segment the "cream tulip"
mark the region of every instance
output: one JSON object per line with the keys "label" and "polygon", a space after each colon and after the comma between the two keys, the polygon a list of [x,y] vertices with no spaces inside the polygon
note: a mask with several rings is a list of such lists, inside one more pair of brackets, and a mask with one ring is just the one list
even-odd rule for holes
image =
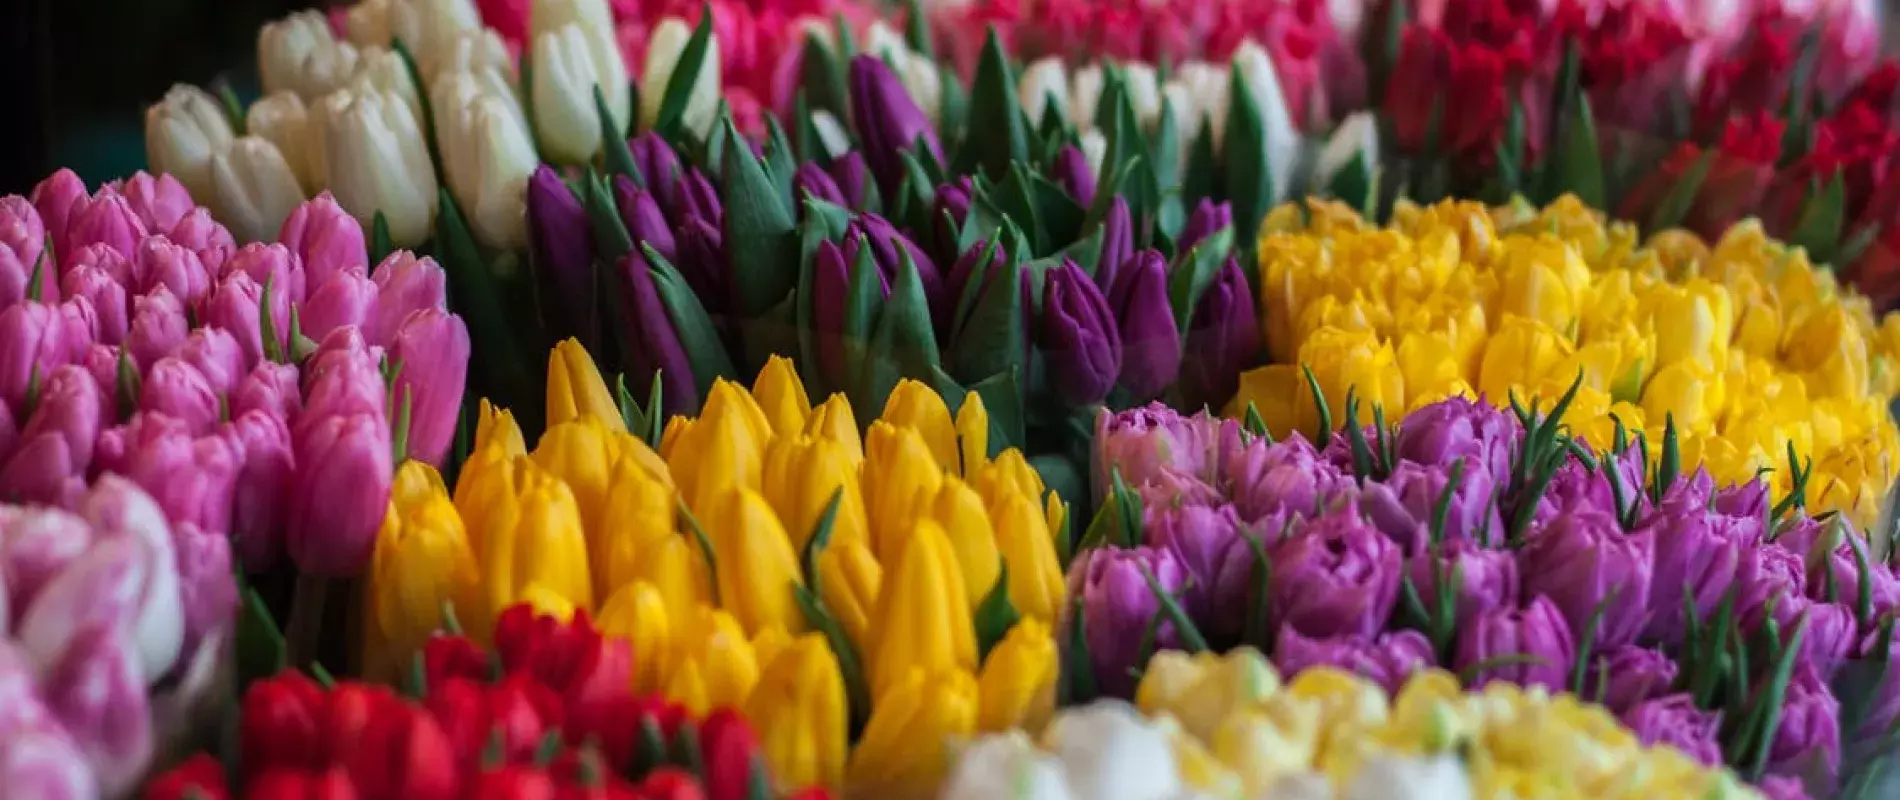
{"label": "cream tulip", "polygon": [[468,72],[450,72],[439,76],[430,96],[445,180],[475,235],[482,243],[500,249],[517,250],[525,243],[527,181],[539,162],[521,107],[511,88],[493,70],[479,75]]}
{"label": "cream tulip", "polygon": [[[692,31],[684,20],[669,16],[660,22],[649,37],[644,74],[645,85],[641,99],[641,122],[649,128],[657,122],[662,101]],[[721,84],[721,57],[717,37],[711,37],[682,113],[686,128],[701,138],[707,136],[717,117]]]}
{"label": "cream tulip", "polygon": [[533,83],[529,91],[533,100],[533,124],[543,150],[553,162],[564,164],[587,163],[602,146],[598,113],[593,100],[595,86],[607,89],[591,56],[586,36],[577,24],[569,24],[560,28],[538,34],[533,47]]}
{"label": "cream tulip", "polygon": [[154,172],[174,175],[194,197],[206,197],[210,190],[211,160],[230,146],[234,135],[222,105],[208,93],[195,86],[176,83],[160,102],[147,109],[144,130],[148,163]]}
{"label": "cream tulip", "polygon": [[421,112],[420,90],[400,54],[395,51],[381,48],[372,48],[365,51],[360,61],[359,69],[346,87],[358,93],[373,91],[399,96],[419,120]]}
{"label": "cream tulip", "polygon": [[479,33],[483,27],[478,13],[471,0],[391,0],[388,16],[388,27],[392,39],[400,39],[411,52],[424,82],[431,80],[441,69],[455,42],[469,34]]}
{"label": "cream tulip", "polygon": [[265,94],[292,90],[307,100],[314,99],[344,86],[356,74],[361,54],[355,46],[334,36],[325,15],[317,11],[303,11],[264,25],[258,33],[258,53],[260,77]]}
{"label": "cream tulip", "polygon": [[385,218],[393,245],[413,248],[428,239],[438,207],[438,186],[418,121],[401,98],[386,92],[344,90],[327,97],[320,113],[330,192],[368,230],[379,211]]}
{"label": "cream tulip", "polygon": [[212,190],[207,200],[214,217],[223,223],[239,242],[275,241],[286,217],[306,199],[295,172],[285,157],[271,141],[259,136],[244,136],[212,161]]}
{"label": "cream tulip", "polygon": [[1152,130],[1157,127],[1162,109],[1161,91],[1157,72],[1153,66],[1142,63],[1131,63],[1123,67],[1125,89],[1138,124],[1145,130]]}
{"label": "cream tulip", "polygon": [[1037,60],[1026,67],[1019,81],[1018,91],[1019,99],[1031,125],[1039,125],[1053,102],[1056,111],[1065,120],[1069,119],[1070,84],[1066,69],[1059,57],[1051,56]]}
{"label": "cream tulip", "polygon": [[386,47],[391,46],[390,14],[391,0],[362,0],[345,11],[345,24],[346,38],[353,44],[360,48],[371,46]]}
{"label": "cream tulip", "polygon": [[1378,153],[1378,135],[1376,118],[1372,112],[1362,111],[1349,115],[1333,132],[1315,158],[1310,181],[1313,187],[1323,190],[1339,172],[1347,166],[1355,156],[1362,156],[1368,167],[1375,166]]}
{"label": "cream tulip", "polygon": [[[1267,52],[1256,42],[1250,39],[1243,42],[1233,55],[1232,66],[1239,76],[1239,84],[1248,91],[1260,113],[1267,159],[1269,164],[1288,165],[1296,163],[1302,144],[1299,131],[1291,117],[1275,68]],[[1273,201],[1286,196],[1294,170],[1288,169],[1272,170]]]}
{"label": "cream tulip", "polygon": [[1106,80],[1104,69],[1100,64],[1091,64],[1079,68],[1074,72],[1068,96],[1068,109],[1070,122],[1080,131],[1086,132],[1095,128],[1099,105]]}
{"label": "cream tulip", "polygon": [[251,105],[246,116],[247,135],[263,138],[273,144],[290,167],[305,194],[314,194],[324,189],[323,176],[317,173],[311,155],[310,115],[308,109],[300,96],[293,92],[283,91],[262,97]]}
{"label": "cream tulip", "polygon": [[[535,0],[531,10],[531,38],[537,42],[544,33],[555,32],[571,25],[577,27],[583,35],[596,78],[618,130],[624,134],[631,125],[633,112],[627,67],[612,32],[616,29],[606,0]],[[598,130],[591,86],[583,86],[580,99],[586,111],[585,119]],[[541,65],[537,59],[535,65],[538,73]]]}

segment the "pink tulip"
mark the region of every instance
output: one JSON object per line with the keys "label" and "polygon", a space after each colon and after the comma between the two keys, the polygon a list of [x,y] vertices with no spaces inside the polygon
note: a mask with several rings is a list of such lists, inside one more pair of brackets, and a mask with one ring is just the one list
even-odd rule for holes
{"label": "pink tulip", "polygon": [[254,410],[288,421],[296,419],[302,408],[299,368],[294,365],[264,361],[258,363],[237,385],[230,395],[230,413],[233,419],[237,419]]}
{"label": "pink tulip", "polygon": [[82,180],[69,169],[62,168],[49,176],[36,186],[30,198],[44,224],[46,232],[50,234],[57,250],[62,255],[70,250],[66,234],[75,205],[89,195]]}
{"label": "pink tulip", "polygon": [[317,350],[304,365],[306,390],[303,412],[299,423],[312,422],[324,417],[363,413],[386,419],[386,387],[382,375],[379,351],[366,345],[358,328],[335,329],[321,341]]}
{"label": "pink tulip", "polygon": [[357,413],[317,418],[313,425],[307,415],[294,432],[293,446],[296,462],[291,483],[288,511],[288,549],[292,559],[303,573],[327,577],[354,577],[364,570],[387,505],[393,470],[389,429],[379,415]]}
{"label": "pink tulip", "polygon": [[7,506],[0,514],[0,550],[5,556],[0,562],[0,571],[6,574],[7,592],[13,608],[23,609],[30,605],[49,581],[86,552],[94,539],[92,526],[75,514],[64,510],[15,506]]}
{"label": "pink tulip", "polygon": [[85,756],[103,792],[116,797],[133,789],[150,764],[154,745],[145,677],[137,650],[122,633],[109,625],[93,625],[77,633],[57,660],[42,674],[41,691],[46,706]]}
{"label": "pink tulip", "polygon": [[[40,214],[30,201],[17,195],[0,196],[0,249],[10,250],[17,261],[30,270],[42,254],[47,231]],[[48,273],[56,272],[56,268],[48,267]]]}
{"label": "pink tulip", "polygon": [[176,357],[195,368],[202,374],[214,392],[220,396],[228,396],[247,373],[243,350],[234,337],[222,328],[212,327],[200,327],[192,332],[175,353]]}
{"label": "pink tulip", "polygon": [[89,629],[102,628],[134,639],[143,677],[152,684],[169,671],[178,658],[184,632],[176,569],[169,541],[160,549],[128,536],[102,536],[92,547],[52,578],[22,613],[16,637],[29,660],[42,675],[58,663],[76,637]]}
{"label": "pink tulip", "polygon": [[[55,267],[21,259],[12,249],[0,244],[0,307],[10,306],[25,300],[28,291],[37,277],[38,285],[34,299],[44,303],[56,303],[59,299],[58,275]],[[0,217],[0,224],[4,224],[4,219]]]}
{"label": "pink tulip", "polygon": [[220,397],[210,380],[193,365],[177,357],[169,356],[155,362],[142,381],[139,405],[140,412],[162,414],[182,423],[192,437],[203,436],[215,429],[220,420]]}
{"label": "pink tulip", "polygon": [[92,376],[80,365],[66,365],[55,370],[46,382],[38,406],[19,437],[17,448],[0,472],[0,493],[18,501],[70,508],[76,505],[85,488],[85,479],[94,454],[95,443],[99,435],[106,400]]}
{"label": "pink tulip", "polygon": [[68,736],[54,725],[26,728],[0,741],[0,783],[19,796],[47,800],[93,800],[100,796],[100,788],[89,765]]}
{"label": "pink tulip", "polygon": [[0,396],[19,419],[25,409],[29,386],[45,380],[53,370],[69,360],[69,351],[65,338],[67,329],[57,306],[28,301],[20,303],[0,311]]}
{"label": "pink tulip", "polygon": [[221,275],[223,264],[237,251],[234,238],[225,227],[214,219],[206,208],[201,207],[193,209],[178,221],[166,234],[171,241],[195,250],[209,274],[214,276]]}
{"label": "pink tulip", "polygon": [[[79,363],[88,372],[107,400],[107,417],[118,420],[118,403],[120,396],[120,347],[102,344],[94,344],[81,359]],[[136,364],[132,366],[136,378]]]}
{"label": "pink tulip", "polygon": [[183,306],[175,295],[163,285],[159,285],[150,292],[133,300],[133,312],[123,346],[141,373],[148,371],[153,363],[172,352],[185,341],[188,335],[188,325]]}
{"label": "pink tulip", "polygon": [[214,435],[197,436],[187,422],[159,413],[140,411],[127,424],[102,432],[94,455],[101,471],[123,475],[151,494],[171,524],[191,522],[206,530],[223,534],[230,529],[232,496],[241,456],[227,439]]}
{"label": "pink tulip", "polygon": [[371,344],[386,345],[410,312],[426,308],[447,309],[446,273],[433,258],[416,256],[408,251],[398,251],[391,254],[377,266],[371,277],[380,289],[377,310],[365,324],[364,335]]}
{"label": "pink tulip", "polygon": [[341,269],[330,275],[326,281],[315,289],[299,310],[301,333],[314,340],[321,340],[333,330],[346,326],[360,326],[375,315],[378,298],[378,286],[367,277],[362,266],[354,266]]}
{"label": "pink tulip", "polygon": [[187,662],[205,637],[228,624],[237,608],[237,588],[233,575],[231,540],[226,534],[206,532],[187,522],[173,526],[174,544],[180,579],[180,593],[185,629],[181,665]]}
{"label": "pink tulip", "polygon": [[125,181],[120,190],[130,207],[149,232],[169,231],[196,205],[183,185],[168,173],[155,177],[141,170]]}
{"label": "pink tulip", "polygon": [[426,309],[413,312],[398,332],[390,348],[390,363],[402,365],[395,381],[393,412],[399,420],[406,402],[409,418],[407,456],[439,466],[453,441],[466,379],[470,349],[469,335],[462,318],[439,309]]}
{"label": "pink tulip", "polygon": [[300,257],[282,244],[254,242],[239,249],[224,265],[222,276],[227,277],[238,272],[246,273],[261,287],[268,286],[274,295],[282,295],[292,302],[301,303],[305,298],[306,278]]}
{"label": "pink tulip", "polygon": [[301,258],[309,289],[318,290],[336,273],[352,267],[367,270],[369,265],[364,231],[355,218],[337,204],[327,191],[297,207],[285,221],[279,235],[279,242]]}
{"label": "pink tulip", "polygon": [[[86,297],[92,307],[97,323],[97,341],[115,346],[123,341],[128,331],[128,294],[123,284],[105,267],[92,263],[93,256],[82,253],[77,264],[67,271],[60,282],[60,290],[67,297]],[[111,254],[110,248],[96,245],[87,252]],[[0,262],[6,257],[0,253]]]}
{"label": "pink tulip", "polygon": [[196,308],[208,290],[212,277],[196,250],[174,242],[162,235],[154,235],[146,238],[139,244],[134,258],[133,271],[137,285],[127,287],[139,293],[147,293],[158,286],[163,285],[186,306]]}
{"label": "pink tulip", "polygon": [[[201,315],[202,324],[223,328],[233,336],[244,355],[244,367],[251,367],[264,360],[266,353],[263,343],[259,312],[262,298],[262,288],[247,272],[229,272],[209,295]],[[273,291],[271,298],[271,316],[278,354],[286,354],[288,345],[290,297]]]}
{"label": "pink tulip", "polygon": [[130,256],[149,232],[124,197],[108,187],[102,189],[95,195],[75,203],[68,220],[64,245],[59,250],[63,265],[72,252],[88,244],[99,243],[109,245],[122,254]]}
{"label": "pink tulip", "polygon": [[221,431],[240,455],[242,466],[236,478],[231,530],[237,555],[247,571],[260,572],[270,570],[282,553],[285,494],[289,487],[293,465],[290,430],[282,417],[263,409],[254,409],[237,414]]}
{"label": "pink tulip", "polygon": [[16,422],[9,407],[4,403],[0,403],[0,462],[4,462],[11,458],[18,445],[18,432]]}

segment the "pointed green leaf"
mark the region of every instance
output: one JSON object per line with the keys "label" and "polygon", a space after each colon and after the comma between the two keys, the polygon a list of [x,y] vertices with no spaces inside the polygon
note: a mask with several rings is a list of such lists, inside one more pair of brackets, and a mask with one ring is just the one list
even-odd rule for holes
{"label": "pointed green leaf", "polygon": [[967,174],[979,170],[991,176],[1001,176],[1014,163],[1028,161],[1030,154],[1028,136],[1021,114],[1014,78],[997,32],[993,27],[988,33],[977,67],[970,102],[969,122],[959,154],[958,174]]}
{"label": "pointed green leaf", "polygon": [[1231,105],[1226,121],[1224,140],[1224,174],[1226,193],[1232,207],[1234,229],[1254,233],[1276,202],[1273,166],[1267,146],[1267,132],[1261,111],[1237,66],[1230,69],[1229,97]]}
{"label": "pointed green leaf", "polygon": [[[738,375],[712,321],[695,294],[677,270],[643,241],[642,245],[659,298],[677,332],[692,368],[700,397],[708,396],[714,381],[719,378],[736,379]],[[679,409],[680,414],[693,410]]]}
{"label": "pointed green leaf", "polygon": [[1002,563],[996,579],[974,612],[973,617],[979,650],[979,663],[991,650],[1022,617],[1012,602],[1008,592],[1008,563]]}
{"label": "pointed green leaf", "polygon": [[[755,317],[782,301],[791,290],[797,274],[795,238],[796,222],[772,179],[746,146],[726,147],[723,175],[724,242],[732,272],[733,285],[737,287],[738,312],[746,318]],[[724,127],[732,141],[741,141],[729,120]]]}
{"label": "pointed green leaf", "polygon": [[1845,221],[1845,187],[1841,172],[1836,171],[1824,188],[1817,183],[1810,186],[1793,232],[1788,238],[1788,243],[1805,248],[1814,263],[1830,263],[1837,254]]}
{"label": "pointed green leaf", "polygon": [[663,92],[654,128],[664,138],[671,142],[678,141],[684,132],[684,116],[692,91],[705,64],[712,35],[712,9],[709,4],[703,7],[699,22],[680,54]]}

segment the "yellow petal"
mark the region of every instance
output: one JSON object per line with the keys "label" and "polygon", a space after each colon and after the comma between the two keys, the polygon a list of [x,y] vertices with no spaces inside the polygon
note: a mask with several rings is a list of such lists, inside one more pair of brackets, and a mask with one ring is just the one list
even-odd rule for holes
{"label": "yellow petal", "polygon": [[611,429],[624,433],[626,429],[618,408],[591,357],[578,341],[570,338],[559,343],[550,354],[547,393],[547,424],[551,426],[585,416],[595,416]]}
{"label": "yellow petal", "polygon": [[775,434],[782,437],[802,432],[811,412],[811,406],[803,385],[791,360],[773,354],[754,381],[752,394]]}

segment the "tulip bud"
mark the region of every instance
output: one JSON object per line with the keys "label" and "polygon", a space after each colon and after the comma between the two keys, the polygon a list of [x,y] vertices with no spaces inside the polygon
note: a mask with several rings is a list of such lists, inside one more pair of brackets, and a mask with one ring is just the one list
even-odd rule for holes
{"label": "tulip bud", "polygon": [[137,650],[128,651],[126,642],[110,627],[90,627],[74,636],[57,662],[51,664],[42,679],[41,690],[49,709],[65,731],[72,735],[87,758],[105,791],[116,795],[130,790],[143,776],[153,753],[153,734],[145,682]]}
{"label": "tulip bud", "polygon": [[[203,314],[204,324],[221,328],[232,335],[242,350],[245,364],[254,366],[266,356],[260,322],[263,289],[247,273],[234,272],[227,275],[207,297]],[[134,300],[134,316],[125,346],[136,364],[147,365],[175,345],[167,341],[175,323],[177,340],[184,339],[184,322],[182,310],[168,292],[157,292]],[[276,353],[286,353],[290,300],[287,293],[273,291],[271,298],[272,330],[277,334]]]}
{"label": "tulip bud", "polygon": [[155,362],[144,378],[139,403],[140,410],[167,415],[183,423],[193,436],[207,434],[219,421],[221,398],[206,377],[191,365],[175,357],[167,357]]}
{"label": "tulip bud", "polygon": [[[362,226],[326,192],[298,205],[290,212],[275,239],[300,258],[308,286],[322,289],[331,276],[351,267],[368,268],[366,243]],[[303,319],[308,324],[308,310]]]}
{"label": "tulip bud", "polygon": [[170,230],[187,213],[195,207],[192,198],[178,179],[169,174],[154,175],[140,170],[122,183],[121,192],[136,215],[149,231],[158,232]]}
{"label": "tulip bud", "polygon": [[49,377],[54,369],[70,360],[71,352],[63,324],[55,307],[34,302],[23,302],[0,311],[0,342],[6,342],[0,349],[0,396],[18,417],[23,417],[30,388]]}
{"label": "tulip bud", "polygon": [[284,156],[270,140],[247,135],[236,140],[232,147],[214,158],[212,164],[212,191],[208,199],[216,214],[228,223],[240,241],[269,241],[274,239],[285,218],[304,198],[297,176]]}
{"label": "tulip bud", "polygon": [[[191,522],[204,530],[224,534],[230,527],[232,495],[240,454],[225,440],[212,436],[197,436],[188,423],[162,413],[135,413],[131,423],[102,433],[95,451],[100,470],[124,475],[149,492],[172,522]],[[161,363],[180,363],[168,358]],[[181,371],[190,369],[181,364]]]}
{"label": "tulip bud", "polygon": [[341,87],[357,70],[359,53],[353,45],[336,39],[324,14],[318,11],[294,13],[281,20],[267,23],[260,29],[257,42],[259,75],[266,94],[282,91],[294,92],[308,99],[314,99]]}
{"label": "tulip bud", "polygon": [[[8,307],[27,299],[49,304],[59,302],[62,287],[57,265],[42,263],[36,260],[30,262],[21,260],[12,249],[0,244],[0,307]],[[32,298],[26,298],[29,287],[35,286],[35,273],[38,274],[36,295]]]}
{"label": "tulip bud", "polygon": [[18,195],[8,195],[0,198],[0,248],[10,251],[14,259],[28,268],[39,261],[45,240],[49,233],[41,214],[31,201]]}
{"label": "tulip bud", "polygon": [[308,109],[300,95],[289,91],[281,91],[258,98],[245,113],[246,134],[267,140],[277,149],[294,174],[301,189],[306,193],[320,191],[325,179],[315,171],[317,165],[311,155],[312,139]]}
{"label": "tulip bud", "polygon": [[1027,618],[1015,625],[985,660],[979,679],[979,708],[978,729],[988,732],[1022,729],[1039,732],[1053,712],[1060,663],[1054,638],[1048,624],[1035,618]]}
{"label": "tulip bud", "polygon": [[[449,62],[458,41],[465,37],[482,31],[481,19],[474,5],[467,0],[397,0],[390,3],[386,18],[390,39],[400,39],[413,52],[421,78],[426,82],[438,74]],[[377,26],[366,19],[364,33]]]}
{"label": "tulip bud", "polygon": [[936,522],[922,518],[916,522],[911,540],[898,554],[895,567],[878,598],[871,628],[872,640],[867,663],[873,696],[882,698],[905,681],[907,672],[948,670],[973,671],[977,665],[974,631],[967,591],[950,538]]}
{"label": "tulip bud", "polygon": [[601,121],[593,100],[597,88],[608,101],[611,111],[618,96],[621,111],[612,122],[614,131],[624,130],[629,119],[626,113],[629,102],[625,69],[617,57],[595,59],[593,35],[579,25],[573,24],[538,32],[533,43],[533,123],[541,148],[559,164],[583,164],[601,149]]}
{"label": "tulip bud", "polygon": [[[627,176],[616,176],[613,185],[616,206],[622,221],[636,245],[643,242],[668,261],[677,261],[679,257],[674,231],[664,214],[659,195],[639,188]],[[717,207],[717,202],[715,197],[711,205]],[[691,217],[682,211],[682,216]],[[582,241],[590,241],[586,236]]]}
{"label": "tulip bud", "polygon": [[1169,302],[1165,261],[1157,251],[1147,250],[1128,262],[1109,293],[1109,303],[1114,313],[1123,347],[1123,363],[1117,382],[1138,400],[1153,397],[1175,384],[1183,358],[1181,335]]}
{"label": "tulip bud", "polygon": [[467,72],[444,73],[432,88],[432,107],[436,115],[435,131],[441,151],[444,177],[477,238],[487,246],[508,250],[518,250],[526,241],[525,193],[529,177],[536,170],[538,160],[522,110],[511,89],[492,70],[480,77]]}
{"label": "tulip bud", "polygon": [[1012,603],[1023,615],[1053,624],[1059,616],[1065,592],[1061,563],[1057,557],[1052,531],[1035,496],[1013,491],[999,491],[987,499],[998,548],[1008,569],[1008,590]]}
{"label": "tulip bud", "polygon": [[392,472],[389,430],[382,418],[367,414],[328,416],[298,426],[293,439],[294,464],[288,508],[288,546],[291,557],[303,572],[330,577],[347,577],[359,574],[367,562],[387,501]]}
{"label": "tulip bud", "polygon": [[1238,389],[1240,374],[1257,362],[1261,348],[1261,333],[1255,309],[1254,294],[1236,260],[1230,256],[1202,298],[1190,319],[1181,368],[1182,386],[1188,401],[1186,407],[1223,407]]}
{"label": "tulip bud", "polygon": [[1328,187],[1333,179],[1356,157],[1361,158],[1369,170],[1376,165],[1378,153],[1378,133],[1376,116],[1371,112],[1359,112],[1350,115],[1334,130],[1319,153],[1313,167],[1311,185],[1322,190]]}
{"label": "tulip bud", "polygon": [[426,256],[419,258],[409,251],[399,250],[392,253],[375,267],[371,277],[378,287],[378,299],[374,312],[365,321],[362,332],[365,339],[374,344],[387,345],[411,312],[429,309],[447,310],[446,273],[435,260]]}
{"label": "tulip bud", "polygon": [[221,431],[242,465],[234,479],[231,531],[235,553],[248,571],[259,572],[271,569],[281,553],[285,498],[292,472],[291,434],[282,417],[263,408],[239,412]]}
{"label": "tulip bud", "polygon": [[166,235],[175,243],[194,250],[211,275],[221,274],[223,264],[237,249],[235,241],[227,229],[213,218],[210,211],[202,206],[191,210]]}
{"label": "tulip bud", "polygon": [[[218,396],[225,397],[232,393],[246,373],[242,350],[233,336],[219,328],[205,327],[194,330],[176,352],[175,356],[202,374]],[[102,388],[116,388],[116,379],[111,385],[100,384]]]}
{"label": "tulip bud", "polygon": [[[647,41],[646,60],[642,72],[646,86],[652,88],[642,91],[640,117],[642,127],[651,129],[658,121],[661,104],[693,30],[685,21],[677,17],[665,17],[655,26]],[[684,127],[702,140],[709,135],[717,113],[722,82],[721,71],[721,43],[718,37],[709,37],[699,72],[692,80],[682,116]]]}
{"label": "tulip bud", "polygon": [[[561,336],[578,336],[596,342],[595,278],[592,266],[595,256],[589,220],[579,198],[552,167],[541,165],[534,170],[527,183],[526,210],[537,277],[541,285],[537,299],[541,302],[543,319]],[[622,190],[635,191],[630,180],[616,175],[615,191],[618,198]],[[637,241],[643,238],[629,220],[629,231]]]}
{"label": "tulip bud", "polygon": [[547,403],[547,421],[550,426],[582,417],[594,417],[616,432],[626,433],[624,421],[591,356],[577,341],[570,339],[558,343],[550,355]]}
{"label": "tulip bud", "polygon": [[1122,342],[1107,302],[1088,275],[1072,262],[1066,260],[1046,275],[1038,340],[1047,357],[1051,386],[1064,403],[1071,406],[1091,405],[1104,398],[1122,371]]}
{"label": "tulip bud", "polygon": [[306,392],[304,411],[298,423],[311,422],[318,418],[362,413],[382,418],[386,416],[387,393],[382,368],[385,362],[381,354],[373,351],[362,339],[359,331],[353,328],[341,328],[334,331],[319,344],[317,351],[306,360],[304,370]]}
{"label": "tulip bud", "polygon": [[94,197],[77,199],[71,209],[63,246],[58,248],[62,266],[70,264],[72,255],[87,245],[96,243],[108,245],[121,254],[130,257],[149,232],[124,197],[109,186],[103,188]]}
{"label": "tulip bud", "polygon": [[388,508],[377,535],[369,571],[366,617],[373,620],[369,658],[380,672],[398,667],[440,627],[444,603],[450,603],[468,613],[475,612],[478,572],[465,529],[437,473],[423,463],[406,462],[396,473]]}
{"label": "tulip bud", "polygon": [[[147,109],[145,117],[145,145],[148,164],[157,173],[174,175],[195,198],[211,197],[211,161],[231,146],[234,135],[222,105],[208,93],[198,87],[175,83],[160,102]],[[62,215],[57,220],[42,207],[42,214],[54,230],[64,230],[66,220]],[[36,191],[36,206],[40,194]]]}
{"label": "tulip bud", "polygon": [[70,563],[83,556],[93,544],[94,530],[85,520],[69,512],[53,508],[34,508],[19,507],[10,510],[4,517],[5,558],[0,563],[7,573],[7,591],[21,611],[30,604],[48,582],[59,575]]}
{"label": "tulip bud", "polygon": [[1095,170],[1083,150],[1072,145],[1065,145],[1058,152],[1052,168],[1052,177],[1055,183],[1081,206],[1086,208],[1094,201],[1096,183]]}
{"label": "tulip bud", "polygon": [[329,188],[343,208],[348,209],[365,228],[371,227],[378,212],[385,217],[392,243],[400,247],[415,247],[429,238],[437,211],[438,187],[419,123],[406,103],[392,93],[341,91],[327,97],[320,103]]}
{"label": "tulip bud", "polygon": [[462,318],[439,309],[426,309],[414,313],[397,333],[388,351],[391,362],[404,364],[393,386],[398,405],[396,413],[408,415],[406,456],[435,465],[444,459],[453,440],[460,411],[470,354],[470,339]]}
{"label": "tulip bud", "polygon": [[805,619],[793,599],[792,584],[804,585],[789,537],[765,498],[748,488],[733,488],[721,496],[706,512],[704,524],[717,556],[714,563],[720,600],[751,636],[773,625],[793,635],[806,629]]}
{"label": "tulip bud", "polygon": [[841,786],[848,749],[849,722],[844,682],[838,661],[821,634],[813,633],[801,636],[765,665],[744,714],[763,733],[762,756],[781,793],[809,786]]}
{"label": "tulip bud", "polygon": [[365,275],[363,266],[354,266],[336,273],[314,291],[300,309],[299,322],[302,335],[319,341],[333,330],[348,326],[361,327],[376,311],[379,287]]}
{"label": "tulip bud", "polygon": [[699,386],[682,339],[664,305],[645,256],[637,251],[619,262],[618,268],[619,288],[628,310],[617,323],[633,328],[627,340],[639,344],[625,356],[636,391],[650,390],[656,371],[660,376],[663,407],[676,413],[686,413],[700,406]]}
{"label": "tulip bud", "polygon": [[74,205],[88,195],[84,182],[69,169],[61,168],[37,184],[29,198],[44,225],[45,234],[51,236],[56,247],[62,249],[66,248],[65,235]]}
{"label": "tulip bud", "polygon": [[976,681],[967,670],[929,670],[913,667],[894,681],[888,691],[876,693],[878,701],[848,765],[848,784],[883,797],[925,797],[937,790],[948,769],[947,752],[940,742],[965,738],[976,732],[981,692]]}
{"label": "tulip bud", "polygon": [[358,71],[345,88],[358,93],[390,94],[402,99],[420,122],[423,109],[421,95],[421,90],[400,53],[378,48],[365,53]]}
{"label": "tulip bud", "polygon": [[291,300],[300,303],[305,301],[307,282],[300,258],[286,246],[273,242],[254,242],[241,248],[229,259],[224,268],[224,276],[239,272],[247,273],[259,287],[269,287],[273,294],[282,294]]}
{"label": "tulip bud", "polygon": [[851,110],[861,136],[865,157],[884,197],[895,197],[905,168],[898,153],[920,145],[941,162],[941,149],[933,126],[905,89],[900,79],[889,66],[875,56],[861,55],[852,60],[849,77]]}
{"label": "tulip bud", "polygon": [[843,207],[852,207],[845,198],[838,184],[825,169],[814,162],[808,162],[799,166],[794,176],[793,185],[794,198],[799,201],[798,210],[802,216],[804,207],[803,200],[807,198],[828,202]]}

